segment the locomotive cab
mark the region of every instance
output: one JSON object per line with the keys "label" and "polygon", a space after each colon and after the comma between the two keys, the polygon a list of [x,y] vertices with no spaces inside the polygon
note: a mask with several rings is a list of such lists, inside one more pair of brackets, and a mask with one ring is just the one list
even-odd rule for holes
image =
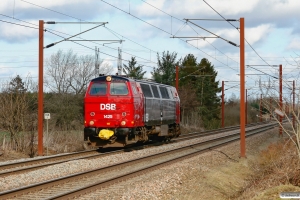
{"label": "locomotive cab", "polygon": [[84,140],[89,142],[94,146],[104,146],[108,144],[116,143],[116,146],[124,146],[124,136],[133,135],[134,127],[138,122],[134,108],[134,102],[136,102],[136,98],[132,91],[130,80],[126,78],[114,76],[102,76],[92,80],[89,86],[84,99],[85,107],[84,115],[85,117]]}

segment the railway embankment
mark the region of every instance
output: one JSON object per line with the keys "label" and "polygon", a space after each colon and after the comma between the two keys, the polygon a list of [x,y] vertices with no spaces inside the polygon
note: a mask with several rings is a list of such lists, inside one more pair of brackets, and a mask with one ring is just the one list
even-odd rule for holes
{"label": "railway embankment", "polygon": [[278,131],[276,128],[265,133],[250,137],[246,139],[247,145],[246,150],[247,158],[239,158],[240,146],[239,142],[234,142],[222,147],[191,158],[179,163],[168,166],[152,172],[146,175],[140,176],[114,186],[114,192],[108,188],[109,194],[103,193],[103,199],[135,199],[184,199],[188,200],[211,199],[217,200],[232,199],[279,199],[280,192],[300,192],[300,183],[299,158],[292,144],[286,140],[287,138],[278,136]]}
{"label": "railway embankment", "polygon": [[[300,165],[299,158],[291,141],[284,137],[279,137],[277,127],[269,131],[246,138],[246,152],[247,158],[240,158],[240,145],[239,141],[217,148],[185,160],[158,169],[113,185],[102,189],[99,193],[102,199],[198,199],[278,199],[280,192],[291,192],[300,191]],[[82,195],[82,199],[89,199],[89,195]],[[96,191],[90,196],[95,198]],[[135,151],[131,153],[140,153],[140,151]],[[159,148],[165,148],[164,146]]]}
{"label": "railway embankment", "polygon": [[162,199],[170,199],[171,195],[177,199],[269,199],[279,199],[280,192],[300,192],[300,172],[299,168],[300,164],[298,155],[294,146],[287,138],[278,136],[278,130],[275,129],[265,134],[261,134],[246,139],[247,143],[247,158],[239,158],[239,142],[236,142],[188,160],[184,163],[179,164],[180,168],[182,169],[180,183],[176,189],[169,189],[173,192],[164,192]]}

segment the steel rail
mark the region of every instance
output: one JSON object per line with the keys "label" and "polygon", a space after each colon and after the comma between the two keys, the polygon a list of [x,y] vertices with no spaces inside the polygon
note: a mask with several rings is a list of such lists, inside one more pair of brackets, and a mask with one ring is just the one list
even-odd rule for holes
{"label": "steel rail", "polygon": [[[233,134],[235,135],[223,136],[220,140],[220,138],[213,139],[203,142],[196,144],[183,147],[177,149],[159,153],[154,155],[149,155],[142,158],[130,160],[125,162],[89,171],[90,172],[78,173],[78,174],[56,179],[41,183],[28,186],[21,188],[0,193],[0,197],[9,198],[18,198],[22,194],[26,194],[31,192],[36,198],[36,191],[40,191],[42,190],[47,193],[48,196],[50,192],[45,188],[54,187],[55,192],[59,192],[56,190],[62,189],[62,184],[67,184],[67,192],[65,192],[48,197],[52,199],[55,198],[69,198],[72,196],[80,194],[84,191],[84,193],[91,189],[95,187],[98,189],[103,186],[107,185],[124,178],[125,177],[131,176],[137,173],[163,165],[165,163],[174,162],[174,160],[182,159],[189,155],[185,155],[166,161],[160,163],[147,166],[142,169],[140,169],[135,172],[131,172],[127,174],[122,174],[113,178],[94,183],[91,184],[92,180],[98,179],[94,176],[102,177],[98,174],[106,174],[110,171],[116,170],[120,170],[126,167],[142,162],[149,162],[150,158],[152,160],[158,157],[164,156],[168,155],[168,157],[172,155],[176,154],[176,152],[191,150],[196,152],[189,153],[192,155],[220,146],[239,139],[239,133]],[[259,132],[265,131],[276,126],[278,124],[272,124],[265,127],[261,127],[258,129],[252,130],[247,133],[247,137],[250,134],[255,134]],[[72,189],[70,188],[70,184],[75,186],[85,181],[81,180],[85,178],[90,183],[85,186],[80,188],[76,187]],[[26,198],[30,198],[30,195],[25,197]],[[205,147],[202,145],[209,145]],[[212,145],[208,144],[215,143]],[[74,181],[72,184],[72,180]]]}
{"label": "steel rail", "polygon": [[[117,150],[105,153],[100,153],[95,150],[90,150],[84,151],[65,154],[55,155],[47,157],[44,157],[36,159],[17,162],[8,163],[6,164],[0,165],[0,177],[8,176],[13,174],[22,173],[38,169],[52,165],[67,162],[72,160],[83,159],[91,159],[102,156],[107,156],[122,152],[125,150],[123,149]],[[231,126],[229,127],[200,132],[195,132],[187,134],[183,134],[178,138],[174,138],[169,142],[174,142],[201,137],[209,136],[222,133],[226,131],[236,130],[240,126]],[[148,143],[141,146],[131,147],[127,148],[126,150],[134,148],[147,148],[151,146],[156,146],[159,144],[165,144],[162,142],[158,142],[156,143]],[[257,125],[266,124],[264,123],[256,123],[250,124],[246,127],[258,126]]]}

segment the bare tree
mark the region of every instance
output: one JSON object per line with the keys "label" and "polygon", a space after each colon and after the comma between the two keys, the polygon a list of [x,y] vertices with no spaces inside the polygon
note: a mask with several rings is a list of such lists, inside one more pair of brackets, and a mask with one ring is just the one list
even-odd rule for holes
{"label": "bare tree", "polygon": [[95,60],[94,62],[94,57],[89,55],[85,55],[87,56],[81,56],[76,58],[75,65],[71,68],[69,69],[70,73],[68,76],[69,77],[67,80],[71,90],[76,94],[83,93],[85,90],[90,80],[94,75],[94,66]]}
{"label": "bare tree", "polygon": [[77,55],[72,52],[72,50],[70,50],[66,53],[65,53],[61,50],[60,50],[55,54],[51,55],[50,59],[47,60],[46,73],[49,77],[46,80],[46,84],[51,91],[59,93],[65,93],[70,92],[70,77],[72,70],[72,68],[75,68]]}
{"label": "bare tree", "polygon": [[112,74],[113,68],[113,67],[110,63],[106,62],[103,62],[102,60],[102,64],[100,66],[100,74],[106,74],[104,75]]}
{"label": "bare tree", "polygon": [[[267,85],[260,85],[260,91],[269,91],[262,94],[266,94],[262,100],[262,107],[260,108],[260,112],[264,109],[268,110],[268,115],[272,116],[273,119],[277,122],[284,133],[288,135],[290,140],[292,141],[296,148],[299,157],[300,159],[300,119],[299,121],[300,113],[300,107],[299,103],[300,93],[300,89],[297,91],[291,87],[288,80],[282,79],[283,88],[287,88],[290,90],[286,96],[286,92],[281,92],[284,94],[281,94],[283,98],[284,105],[281,107],[280,103],[278,99],[279,93],[278,87],[274,87],[269,84]],[[293,104],[292,95],[298,96],[298,104],[297,102],[294,109]],[[280,117],[287,120],[287,123],[291,126],[285,126],[279,121]],[[300,73],[296,74],[294,70],[293,75],[296,80],[300,75]],[[295,60],[296,65],[299,69],[299,64],[298,60]],[[295,125],[293,122],[295,119]]]}
{"label": "bare tree", "polygon": [[[46,73],[48,77],[46,80],[46,86],[53,92],[61,94],[62,93],[76,93],[74,94],[84,93],[85,90],[89,82],[95,75],[95,60],[94,56],[90,55],[83,55],[79,56],[71,50],[65,53],[61,50],[54,54],[47,60]],[[113,69],[106,65],[100,65],[100,73],[107,73]]]}
{"label": "bare tree", "polygon": [[9,132],[10,136],[10,141],[11,145],[16,150],[22,151],[26,146],[24,139],[19,137],[25,133],[23,132],[28,130],[29,124],[33,124],[36,120],[36,116],[34,112],[32,112],[33,107],[30,106],[35,103],[30,101],[35,101],[36,99],[29,95],[30,93],[30,89],[32,82],[31,78],[27,77],[24,83],[20,76],[17,76],[6,84],[2,86],[0,96],[0,102],[1,100],[0,109],[0,128],[5,130]]}

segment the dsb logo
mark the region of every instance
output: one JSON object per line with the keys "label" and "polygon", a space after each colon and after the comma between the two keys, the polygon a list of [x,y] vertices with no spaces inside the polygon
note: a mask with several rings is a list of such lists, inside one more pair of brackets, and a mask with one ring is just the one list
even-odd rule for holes
{"label": "dsb logo", "polygon": [[116,104],[100,104],[100,110],[116,110]]}

